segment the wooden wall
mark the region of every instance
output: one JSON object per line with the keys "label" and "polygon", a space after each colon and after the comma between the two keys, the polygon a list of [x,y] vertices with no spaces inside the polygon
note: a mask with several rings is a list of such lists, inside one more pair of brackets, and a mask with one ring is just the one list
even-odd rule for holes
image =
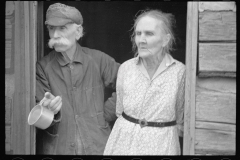
{"label": "wooden wall", "polygon": [[35,74],[36,52],[36,2],[30,2],[26,1],[22,2],[18,1],[6,1],[5,25],[5,30],[6,34],[5,41],[5,63],[6,61],[5,70],[5,138],[5,154],[33,154],[35,149],[34,140],[34,128],[29,126],[27,122],[28,115],[31,109],[35,104]]}
{"label": "wooden wall", "polygon": [[198,57],[196,86],[195,135],[195,154],[206,155],[234,155],[236,152],[236,6],[235,2],[199,2],[199,28],[198,51]]}
{"label": "wooden wall", "polygon": [[6,2],[5,24],[5,153],[8,154],[12,154],[13,152],[12,139],[11,134],[12,136],[12,121],[13,115],[12,117],[13,103],[13,96],[15,88],[14,67],[14,42],[15,14],[15,8],[14,3],[10,1],[11,2]]}

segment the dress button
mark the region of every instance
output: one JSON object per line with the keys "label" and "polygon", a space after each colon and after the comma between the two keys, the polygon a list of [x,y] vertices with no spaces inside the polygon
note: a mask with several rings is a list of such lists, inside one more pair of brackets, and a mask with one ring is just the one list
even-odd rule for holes
{"label": "dress button", "polygon": [[71,143],[71,146],[74,147],[75,145],[75,143]]}

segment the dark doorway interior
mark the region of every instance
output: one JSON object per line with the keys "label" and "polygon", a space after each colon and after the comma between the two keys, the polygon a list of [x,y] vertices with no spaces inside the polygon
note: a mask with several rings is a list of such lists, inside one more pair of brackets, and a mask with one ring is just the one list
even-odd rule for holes
{"label": "dark doorway interior", "polygon": [[[176,25],[174,28],[174,32],[176,40],[175,50],[171,53],[174,58],[180,61],[185,64],[186,33],[187,11],[187,2],[146,2],[129,2],[125,1],[121,2],[97,2],[63,1],[46,1],[43,6],[44,20],[45,23],[46,12],[48,8],[51,4],[59,2],[68,5],[76,7],[81,13],[83,17],[83,26],[85,34],[79,43],[83,46],[95,49],[102,51],[111,56],[118,62],[121,63],[133,57],[132,46],[130,39],[130,35],[133,33],[131,29],[134,23],[135,15],[141,10],[148,9],[159,9],[167,13],[172,13],[175,17],[176,21]],[[49,37],[46,27],[44,25],[44,46],[45,46],[43,55],[47,55],[51,50],[49,49],[47,44]],[[106,89],[105,98],[106,99],[110,96],[113,91]],[[184,139],[180,138],[181,149],[183,145],[182,143]],[[113,122],[111,125],[115,124]]]}
{"label": "dark doorway interior", "polygon": [[[80,10],[83,17],[83,24],[85,35],[80,41],[80,45],[87,47],[100,50],[108,54],[114,58],[117,62],[121,63],[133,57],[132,49],[132,45],[130,40],[130,36],[132,33],[131,29],[134,23],[135,16],[139,10],[143,10],[148,8],[153,9],[159,9],[164,12],[171,13],[175,16],[176,21],[176,25],[174,30],[176,41],[175,51],[171,53],[174,58],[184,63],[185,63],[185,52],[186,30],[186,24],[187,2],[123,2],[90,2],[68,1],[60,1],[60,2],[68,5],[73,6]],[[49,38],[48,33],[45,26],[44,29],[44,37],[45,51],[44,55],[48,54],[50,50],[47,46],[47,43]],[[46,14],[48,7],[52,4],[57,2],[55,1],[48,1],[44,3],[44,14]],[[44,16],[44,22],[45,20],[45,15]]]}

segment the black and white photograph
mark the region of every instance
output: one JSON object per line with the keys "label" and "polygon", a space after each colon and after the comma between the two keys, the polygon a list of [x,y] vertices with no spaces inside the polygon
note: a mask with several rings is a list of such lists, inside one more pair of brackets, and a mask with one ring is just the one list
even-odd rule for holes
{"label": "black and white photograph", "polygon": [[236,155],[236,72],[237,68],[236,47],[236,2],[231,1],[104,1],[5,1],[5,156],[25,160],[27,155],[36,155],[40,159],[62,155],[69,155],[73,158],[81,157],[82,160],[90,156],[102,156],[114,160],[116,156],[127,156],[131,157],[152,156],[228,156]]}

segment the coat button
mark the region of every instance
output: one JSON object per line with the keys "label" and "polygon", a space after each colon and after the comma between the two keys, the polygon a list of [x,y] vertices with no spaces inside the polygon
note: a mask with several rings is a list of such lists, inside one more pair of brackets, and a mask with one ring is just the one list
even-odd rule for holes
{"label": "coat button", "polygon": [[75,147],[75,143],[71,143],[71,146],[74,147]]}
{"label": "coat button", "polygon": [[74,69],[74,66],[73,65],[69,65],[70,69]]}

